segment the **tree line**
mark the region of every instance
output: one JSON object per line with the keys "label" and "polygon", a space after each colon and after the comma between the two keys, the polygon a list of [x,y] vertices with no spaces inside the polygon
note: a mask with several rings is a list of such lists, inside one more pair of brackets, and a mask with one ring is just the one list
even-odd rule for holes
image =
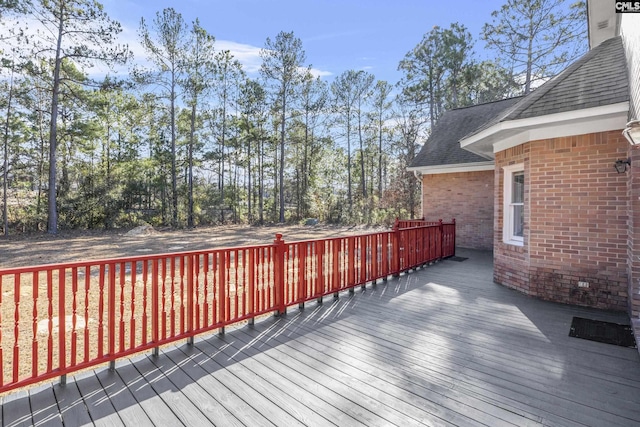
{"label": "tree line", "polygon": [[381,81],[365,70],[346,70],[329,81],[313,75],[300,39],[286,30],[265,39],[260,72],[250,76],[230,51],[216,49],[215,37],[196,20],[188,24],[173,7],[158,11],[150,22],[141,18],[138,35],[148,59],[147,66],[131,65],[128,76],[92,78],[88,72],[97,62],[111,66],[133,62],[129,47],[115,43],[121,28],[96,0],[4,0],[0,2],[0,20],[3,24],[0,87],[2,130],[3,233],[41,230],[56,234],[59,228],[111,228],[135,225],[144,220],[152,224],[182,227],[231,222],[257,224],[315,219],[338,223],[385,223],[398,216],[415,217],[420,209],[419,182],[406,170],[441,114],[448,109],[501,99],[530,91],[537,80],[547,79],[584,50],[584,2],[569,5],[563,0],[508,1],[483,28],[482,39],[498,54],[495,60],[479,60],[474,52],[474,39],[464,24],[454,23],[447,28],[435,27],[398,62],[403,77],[397,82]]}

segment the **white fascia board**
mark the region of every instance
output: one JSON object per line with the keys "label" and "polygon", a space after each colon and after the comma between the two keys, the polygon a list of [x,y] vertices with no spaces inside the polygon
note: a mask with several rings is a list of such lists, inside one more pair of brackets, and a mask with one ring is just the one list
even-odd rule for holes
{"label": "white fascia board", "polygon": [[[460,141],[461,148],[477,153],[479,151],[487,157],[488,142],[493,146],[493,153],[531,141],[535,140],[593,133],[621,129],[625,128],[630,103],[626,101],[620,103],[529,118],[502,122]],[[474,151],[474,144],[479,148]]]}
{"label": "white fascia board", "polygon": [[489,171],[493,171],[495,166],[494,161],[489,161],[485,162],[481,162],[445,165],[412,167],[406,169],[411,172],[417,172],[423,174],[440,174],[451,173],[466,172]]}

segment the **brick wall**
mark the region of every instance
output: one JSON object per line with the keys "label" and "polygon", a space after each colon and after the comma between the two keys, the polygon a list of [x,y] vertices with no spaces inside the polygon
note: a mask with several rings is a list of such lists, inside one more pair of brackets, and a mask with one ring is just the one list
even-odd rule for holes
{"label": "brick wall", "polygon": [[[496,205],[494,269],[495,281],[545,299],[565,303],[617,310],[627,310],[628,277],[627,270],[628,245],[627,174],[618,174],[613,167],[615,160],[627,157],[627,144],[619,131],[535,141],[496,154]],[[525,217],[524,246],[516,247],[502,243],[502,166],[521,162],[525,164]],[[580,287],[578,282],[589,282],[589,287]]]}
{"label": "brick wall", "polygon": [[[627,174],[628,184],[628,206],[629,210],[628,225],[629,234],[627,251],[628,261],[628,283],[629,305],[628,307],[631,317],[636,318],[640,317],[640,146],[629,146],[628,153],[631,163],[631,168]],[[640,333],[640,329],[636,332]]]}
{"label": "brick wall", "polygon": [[529,285],[529,258],[527,245],[529,230],[528,222],[529,209],[525,208],[524,237],[525,246],[516,246],[503,243],[503,192],[504,176],[502,168],[506,166],[523,163],[525,175],[525,204],[528,203],[529,185],[529,161],[530,143],[526,143],[495,154],[494,191],[494,210],[495,214],[494,225],[494,281],[527,294],[534,295]]}
{"label": "brick wall", "polygon": [[448,220],[456,218],[456,245],[460,247],[489,250],[493,249],[493,171],[481,171],[479,172],[465,172],[441,174],[423,175],[422,195],[423,216],[428,219],[441,219]]}
{"label": "brick wall", "polygon": [[[630,148],[629,156],[632,160],[632,166],[629,176],[629,239],[628,253],[629,259],[628,272],[629,312],[634,323],[637,342],[640,335],[640,211],[640,170],[636,172],[636,169],[640,169],[640,155],[637,148]],[[629,119],[640,119],[640,27],[636,14],[623,14],[621,18],[621,29],[627,62],[627,69],[629,78],[630,96],[630,104]]]}

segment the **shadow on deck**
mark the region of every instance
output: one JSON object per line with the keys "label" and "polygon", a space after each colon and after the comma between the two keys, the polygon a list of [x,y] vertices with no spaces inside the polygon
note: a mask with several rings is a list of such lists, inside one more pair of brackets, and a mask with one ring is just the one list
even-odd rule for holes
{"label": "shadow on deck", "polygon": [[116,425],[336,425],[481,425],[626,426],[640,423],[640,357],[637,350],[568,337],[573,315],[617,322],[629,321],[624,314],[604,312],[539,301],[492,283],[492,254],[459,249],[457,255],[470,258],[462,262],[447,260],[353,294],[341,293],[338,302],[326,297],[323,305],[309,304],[304,311],[291,310],[285,318],[270,318],[252,327],[244,325],[227,331],[227,335],[197,338],[194,346],[180,345],[164,349],[158,358],[146,355],[118,362],[115,373],[101,368],[70,378],[66,386],[51,384],[5,396],[2,402],[2,426],[111,424]]}

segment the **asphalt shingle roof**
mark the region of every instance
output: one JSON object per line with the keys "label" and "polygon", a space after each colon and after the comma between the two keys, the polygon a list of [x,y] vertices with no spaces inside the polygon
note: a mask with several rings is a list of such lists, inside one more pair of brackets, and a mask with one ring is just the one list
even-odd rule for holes
{"label": "asphalt shingle roof", "polygon": [[622,38],[618,36],[607,40],[588,52],[558,75],[524,97],[510,109],[495,117],[465,136],[470,136],[501,122],[528,118],[614,104],[629,101],[629,91],[626,62]]}
{"label": "asphalt shingle roof", "polygon": [[446,111],[439,119],[434,127],[430,136],[410,166],[413,167],[447,165],[480,162],[486,162],[486,159],[461,148],[459,142],[462,138],[515,104],[522,97],[518,97],[494,102]]}
{"label": "asphalt shingle roof", "polygon": [[588,52],[558,75],[524,97],[511,98],[500,101],[447,111],[439,119],[427,141],[412,163],[411,167],[448,165],[488,161],[486,159],[460,148],[459,141],[501,122],[523,119],[619,103],[630,100],[625,56],[621,36],[607,40]]}

